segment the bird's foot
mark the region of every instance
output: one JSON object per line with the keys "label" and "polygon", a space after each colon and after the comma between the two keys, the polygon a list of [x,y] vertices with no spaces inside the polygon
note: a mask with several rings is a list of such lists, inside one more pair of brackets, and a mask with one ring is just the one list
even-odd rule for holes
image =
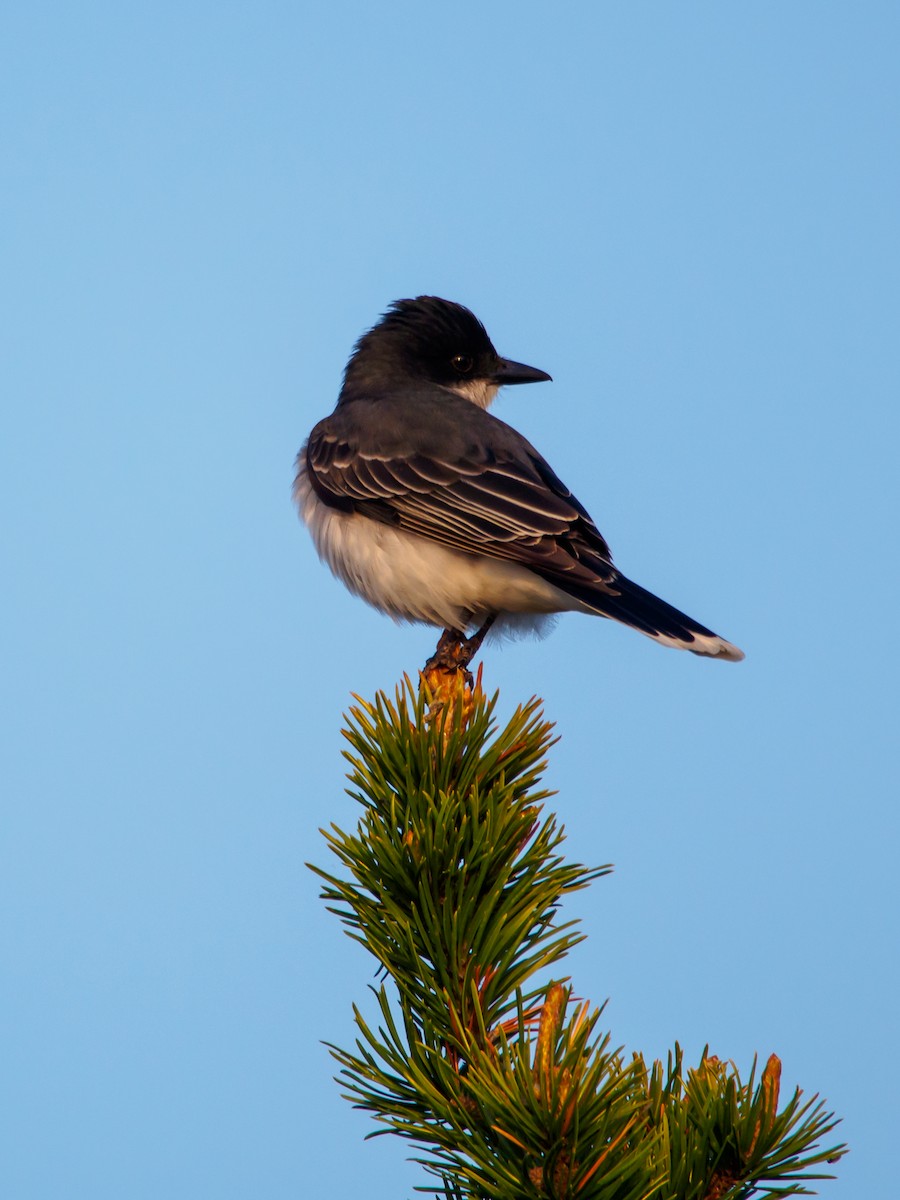
{"label": "bird's foot", "polygon": [[471,656],[467,655],[467,645],[468,639],[461,632],[447,628],[442,633],[434,653],[427,661],[424,668],[425,674],[436,671],[449,674],[466,670]]}
{"label": "bird's foot", "polygon": [[[443,721],[445,744],[455,728],[466,728],[481,693],[482,663],[474,679],[468,667],[478,650],[490,625],[490,620],[470,638],[455,630],[444,630],[435,652],[421,671],[421,682],[427,690],[429,701],[428,722]],[[454,714],[448,722],[444,719],[450,714]]]}
{"label": "bird's foot", "polygon": [[430,717],[434,718],[449,704],[461,699],[460,719],[463,725],[467,723],[481,685],[481,666],[476,680],[468,669],[495,618],[491,616],[473,636],[468,638],[460,631],[448,629],[443,631],[434,654],[426,663],[421,673],[421,677],[432,698],[430,704]]}
{"label": "bird's foot", "polygon": [[468,667],[480,648],[485,637],[495,620],[495,616],[490,616],[474,635],[467,638],[461,631],[449,629],[444,630],[440,638],[434,654],[425,664],[424,673],[438,671],[448,674],[463,672],[471,686],[471,677]]}

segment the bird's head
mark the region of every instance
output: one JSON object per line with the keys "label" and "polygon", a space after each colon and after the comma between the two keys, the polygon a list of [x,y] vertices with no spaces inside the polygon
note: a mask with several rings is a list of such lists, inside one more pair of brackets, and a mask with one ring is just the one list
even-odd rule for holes
{"label": "bird's head", "polygon": [[344,393],[370,392],[415,382],[432,384],[448,388],[483,408],[488,408],[500,386],[550,380],[550,375],[543,371],[499,356],[481,322],[464,306],[437,297],[421,296],[394,302],[380,322],[359,339],[347,367],[344,386]]}

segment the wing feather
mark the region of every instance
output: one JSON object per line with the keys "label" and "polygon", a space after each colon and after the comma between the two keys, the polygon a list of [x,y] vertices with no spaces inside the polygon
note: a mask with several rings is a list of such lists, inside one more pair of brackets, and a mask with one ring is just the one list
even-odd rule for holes
{"label": "wing feather", "polygon": [[502,455],[495,448],[480,461],[474,453],[456,459],[420,453],[409,456],[376,454],[359,448],[328,430],[326,420],[312,432],[306,451],[307,468],[317,493],[325,501],[438,542],[461,552],[520,562],[552,580],[594,586],[614,578],[609,549],[590,517],[539,455],[523,441],[523,452]]}

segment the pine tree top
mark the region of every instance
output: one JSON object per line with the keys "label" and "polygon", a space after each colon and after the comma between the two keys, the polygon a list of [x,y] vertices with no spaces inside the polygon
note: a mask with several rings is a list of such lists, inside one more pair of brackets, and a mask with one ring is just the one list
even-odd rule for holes
{"label": "pine tree top", "polygon": [[357,1037],[354,1050],[332,1048],[348,1098],[373,1115],[382,1132],[395,1132],[419,1147],[419,1160],[441,1184],[431,1191],[458,1200],[509,1200],[578,1197],[582,1200],[695,1200],[808,1194],[807,1183],[829,1177],[818,1169],[846,1153],[843,1144],[819,1148],[838,1123],[816,1095],[805,1101],[798,1089],[779,1109],[781,1064],[774,1054],[743,1083],[737,1067],[705,1052],[697,1066],[686,1070],[677,1044],[665,1065],[614,1049],[600,1022],[602,1009],[574,1000],[568,978],[554,974],[570,949],[586,935],[560,912],[564,897],[610,871],[568,863],[561,853],[564,831],[544,805],[551,794],[540,785],[554,734],[537,698],[519,706],[501,729],[496,718],[497,702],[463,671],[443,670],[367,702],[357,697],[345,729],[349,790],[363,809],[355,832],[322,831],[340,866],[334,873],[312,867],[324,882],[323,897],[351,936],[374,954],[385,980],[376,988],[377,1026],[354,1007]]}

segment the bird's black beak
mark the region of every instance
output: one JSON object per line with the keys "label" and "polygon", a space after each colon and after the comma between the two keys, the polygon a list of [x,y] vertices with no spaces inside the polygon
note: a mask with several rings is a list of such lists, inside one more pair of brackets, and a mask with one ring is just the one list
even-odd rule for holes
{"label": "bird's black beak", "polygon": [[498,364],[492,376],[492,381],[499,386],[547,381],[551,381],[551,376],[542,370],[511,360],[499,359]]}

